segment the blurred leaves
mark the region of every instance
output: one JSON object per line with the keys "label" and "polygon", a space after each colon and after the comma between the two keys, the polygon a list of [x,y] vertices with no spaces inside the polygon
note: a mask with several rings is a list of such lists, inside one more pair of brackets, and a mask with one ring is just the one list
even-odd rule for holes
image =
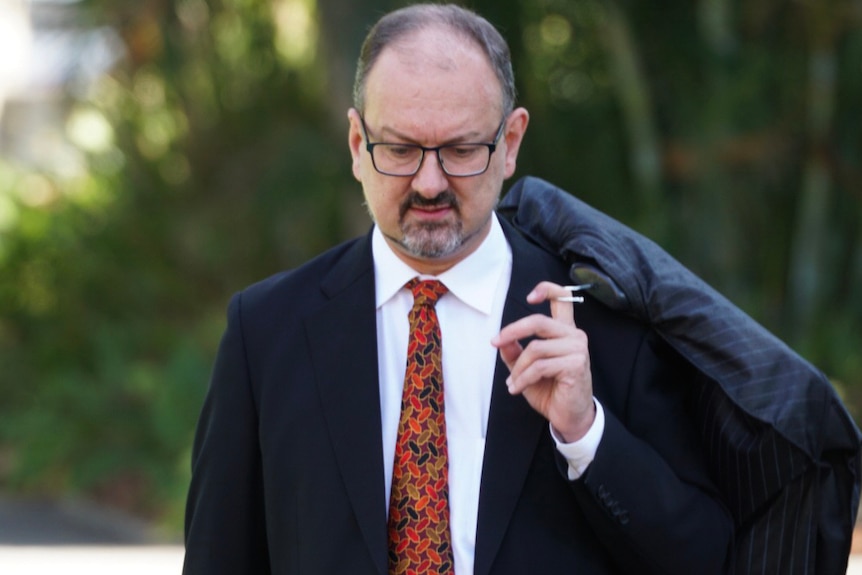
{"label": "blurred leaves", "polygon": [[285,57],[276,56],[273,5],[251,0],[212,6],[193,1],[90,4],[94,20],[110,20],[124,35],[130,56],[127,63],[65,101],[66,121],[61,130],[85,169],[35,170],[0,161],[0,401],[0,488],[85,494],[179,526],[187,482],[191,439],[230,293],[277,270],[301,262],[344,236],[339,208],[343,183],[350,178],[345,151],[317,128],[326,118],[317,101],[321,78],[314,72],[313,29],[305,47],[292,46]]}

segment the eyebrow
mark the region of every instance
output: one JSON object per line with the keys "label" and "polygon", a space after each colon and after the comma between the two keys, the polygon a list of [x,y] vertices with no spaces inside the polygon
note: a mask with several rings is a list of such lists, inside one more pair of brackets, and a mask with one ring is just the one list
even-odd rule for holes
{"label": "eyebrow", "polygon": [[[419,145],[419,141],[402,133],[395,129],[387,127],[383,127],[373,134],[376,136],[382,138],[381,143],[386,143],[390,142],[384,138],[390,137],[402,140],[406,143],[414,143]],[[482,134],[475,130],[446,141],[439,145],[443,145],[463,143],[471,143],[478,142]]]}

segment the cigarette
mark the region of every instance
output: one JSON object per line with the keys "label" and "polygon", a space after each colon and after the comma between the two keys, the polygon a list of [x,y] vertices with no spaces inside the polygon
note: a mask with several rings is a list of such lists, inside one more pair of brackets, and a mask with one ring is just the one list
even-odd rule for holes
{"label": "cigarette", "polygon": [[[583,291],[593,287],[592,283],[563,286],[563,289],[573,293]],[[584,296],[573,295],[571,296],[563,296],[555,297],[556,301],[565,302],[580,303],[584,303]]]}

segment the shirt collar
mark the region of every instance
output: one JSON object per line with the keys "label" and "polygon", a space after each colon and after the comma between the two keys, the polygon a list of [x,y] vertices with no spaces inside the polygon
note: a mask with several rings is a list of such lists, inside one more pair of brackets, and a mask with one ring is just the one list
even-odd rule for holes
{"label": "shirt collar", "polygon": [[379,227],[375,226],[372,235],[372,250],[374,262],[376,289],[376,305],[378,309],[393,297],[411,279],[418,276],[422,279],[437,279],[444,283],[450,292],[464,303],[487,315],[492,311],[493,299],[502,276],[511,264],[511,250],[495,214],[491,222],[491,228],[488,235],[474,252],[448,270],[436,277],[419,274],[399,258],[386,241]]}

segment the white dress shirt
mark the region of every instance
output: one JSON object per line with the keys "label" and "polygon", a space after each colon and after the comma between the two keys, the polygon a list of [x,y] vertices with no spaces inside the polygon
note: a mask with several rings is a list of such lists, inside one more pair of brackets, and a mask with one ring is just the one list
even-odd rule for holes
{"label": "white dress shirt", "polygon": [[[497,219],[493,216],[491,231],[476,251],[441,275],[433,278],[419,274],[396,256],[377,227],[373,230],[372,243],[375,275],[377,334],[386,505],[388,510],[397,430],[399,422],[409,334],[408,314],[413,304],[412,293],[403,286],[414,277],[439,280],[450,290],[437,301],[436,308],[441,328],[444,401],[449,461],[449,486],[450,524],[456,574],[473,573],[479,493],[494,371],[498,351],[489,342],[499,332],[512,269],[512,253]],[[603,417],[600,426],[595,424],[585,441],[557,446],[570,463],[569,476],[576,479],[592,461],[603,430]]]}

